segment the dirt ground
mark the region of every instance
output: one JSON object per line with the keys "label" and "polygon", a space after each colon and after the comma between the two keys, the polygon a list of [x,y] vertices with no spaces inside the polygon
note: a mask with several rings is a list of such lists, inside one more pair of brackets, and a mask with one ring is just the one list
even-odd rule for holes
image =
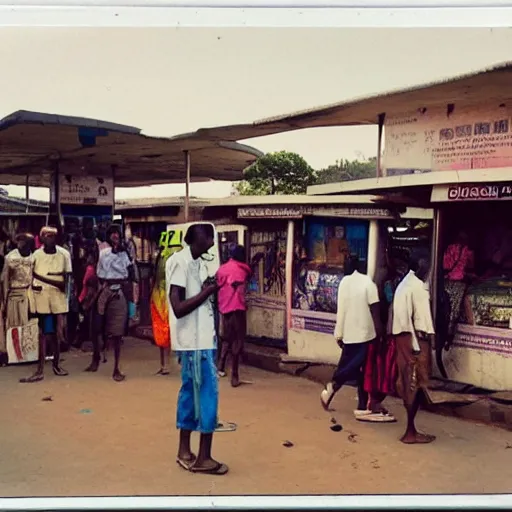
{"label": "dirt ground", "polygon": [[[175,405],[179,384],[178,369],[175,365],[169,377],[154,376],[158,366],[158,350],[144,341],[129,338],[124,346],[123,369],[129,378],[123,384],[111,381],[112,358],[95,374],[83,373],[90,356],[79,352],[65,354],[64,366],[71,374],[65,378],[55,377],[47,366],[47,381],[30,385],[18,383],[18,378],[31,374],[32,366],[0,368],[2,416],[0,431],[2,442],[0,473],[0,496],[194,495],[267,494],[493,493],[512,491],[509,467],[512,462],[512,432],[424,412],[419,415],[419,427],[439,437],[434,444],[426,446],[405,446],[397,441],[404,427],[404,415],[399,403],[390,399],[388,405],[400,420],[397,424],[362,424],[355,421],[351,412],[355,405],[355,389],[344,389],[334,401],[335,417],[344,427],[342,432],[330,431],[331,415],[320,408],[318,385],[302,379],[245,368],[242,377],[254,382],[234,390],[224,378],[221,382],[220,420],[237,422],[238,431],[215,434],[213,455],[230,466],[230,474],[220,477],[190,474],[178,467],[175,460],[178,435],[175,426]],[[293,442],[292,448],[282,446],[286,440]],[[42,401],[50,395],[53,401]]]}

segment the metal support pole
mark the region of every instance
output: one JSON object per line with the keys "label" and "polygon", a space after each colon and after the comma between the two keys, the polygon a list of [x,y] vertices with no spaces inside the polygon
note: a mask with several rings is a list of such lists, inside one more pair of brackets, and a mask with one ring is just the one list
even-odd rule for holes
{"label": "metal support pole", "polygon": [[116,170],[116,166],[114,163],[111,167],[112,179],[112,197],[113,195],[112,204],[112,209],[111,220],[112,224],[114,222],[115,208],[115,190]]}
{"label": "metal support pole", "polygon": [[383,176],[382,161],[382,139],[385,117],[385,113],[381,113],[378,117],[378,145],[377,149],[376,176],[381,177]]}
{"label": "metal support pole", "polygon": [[25,191],[26,209],[26,213],[29,213],[29,199],[30,201],[29,192],[29,172],[27,172],[25,186]]}
{"label": "metal support pole", "polygon": [[292,324],[292,308],[293,286],[294,286],[293,279],[294,247],[295,243],[294,239],[295,225],[295,221],[291,220],[288,222],[287,235],[286,255],[285,264],[286,292],[286,321],[285,338],[288,349],[289,334]]}
{"label": "metal support pole", "polygon": [[61,207],[60,200],[61,202],[60,191],[60,170],[59,161],[55,159],[53,167],[54,167],[51,179],[50,187],[49,222],[55,223],[57,228],[60,230],[63,226],[61,211]]}
{"label": "metal support pole", "polygon": [[185,218],[185,222],[189,222],[190,208],[190,185],[191,169],[191,165],[190,154],[188,150],[184,150],[185,160],[186,175],[185,206],[184,210]]}

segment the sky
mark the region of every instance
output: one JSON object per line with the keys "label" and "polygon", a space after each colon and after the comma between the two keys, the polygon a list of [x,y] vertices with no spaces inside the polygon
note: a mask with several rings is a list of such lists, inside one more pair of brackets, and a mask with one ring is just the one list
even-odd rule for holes
{"label": "sky", "polygon": [[[193,28],[0,28],[1,91],[0,118],[19,109],[95,118],[140,127],[147,135],[170,136],[211,126],[248,122],[285,113],[422,83],[475,70],[510,59],[512,29],[376,29],[342,28],[329,29]],[[316,169],[322,168],[341,158],[371,157],[376,154],[376,127],[346,127],[304,130],[245,141],[264,152],[285,150],[299,153]],[[116,198],[177,196],[185,194],[182,184],[116,190]],[[232,191],[229,182],[191,184],[191,195],[202,197],[225,197]],[[48,199],[48,192],[43,189],[31,189],[31,198]],[[9,186],[10,194],[25,196],[23,187]]]}

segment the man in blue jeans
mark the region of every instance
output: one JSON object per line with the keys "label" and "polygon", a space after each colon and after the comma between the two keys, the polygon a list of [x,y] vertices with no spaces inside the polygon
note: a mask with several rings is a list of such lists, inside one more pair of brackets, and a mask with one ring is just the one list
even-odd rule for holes
{"label": "man in blue jeans", "polygon": [[[169,300],[169,322],[171,331],[172,349],[177,352],[181,366],[181,375],[182,383],[178,398],[177,411],[177,426],[180,431],[180,437],[177,462],[183,469],[196,473],[223,475],[228,472],[228,467],[212,458],[211,451],[213,436],[218,423],[217,413],[218,407],[218,384],[215,355],[216,351],[216,341],[214,313],[210,298],[218,289],[217,283],[207,281],[207,268],[201,257],[214,245],[214,232],[212,224],[194,224],[188,230],[185,237],[186,247],[173,255],[166,261],[166,284]],[[191,450],[190,441],[192,432],[200,432],[200,444],[197,458]]]}

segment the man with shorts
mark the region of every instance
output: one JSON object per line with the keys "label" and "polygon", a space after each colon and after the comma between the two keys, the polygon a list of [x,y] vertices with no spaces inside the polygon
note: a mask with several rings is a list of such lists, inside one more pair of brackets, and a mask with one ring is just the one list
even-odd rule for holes
{"label": "man with shorts", "polygon": [[381,332],[381,328],[378,291],[376,285],[368,275],[359,272],[359,261],[357,255],[351,255],[345,264],[345,274],[340,283],[338,290],[337,317],[334,336],[342,351],[338,366],[331,380],[321,394],[321,402],[324,409],[328,410],[331,402],[335,395],[345,383],[356,380],[358,392],[358,406],[354,413],[356,417],[363,414],[367,414],[368,394],[364,389],[364,368],[370,344]]}
{"label": "man with shorts", "polygon": [[45,329],[50,319],[55,320],[57,333],[53,348],[53,373],[58,376],[65,376],[69,374],[60,366],[60,346],[65,340],[66,315],[69,309],[66,291],[68,279],[72,271],[70,254],[64,249],[56,245],[57,229],[53,227],[43,227],[40,233],[40,239],[43,245],[40,249],[36,250],[33,255],[33,276],[32,287],[34,306],[34,311],[39,317],[40,332],[38,369],[30,378],[21,379],[20,382],[27,383],[37,382],[43,380],[47,338]]}
{"label": "man with shorts", "polygon": [[430,304],[430,297],[424,282],[428,275],[430,267],[430,259],[427,251],[416,250],[411,254],[409,272],[398,286],[395,293],[393,305],[393,326],[392,330],[396,340],[396,359],[398,375],[397,386],[397,392],[403,400],[407,413],[407,430],[400,440],[406,444],[423,444],[430,443],[435,440],[435,436],[417,432],[415,425],[415,418],[422,400],[428,401],[429,397],[427,388],[429,379],[431,352],[430,339],[434,333],[433,323]]}
{"label": "man with shorts", "polygon": [[[179,252],[172,255],[166,262],[166,282],[169,300],[169,320],[173,350],[177,352],[181,368],[181,377],[182,383],[178,398],[177,411],[177,427],[180,431],[180,437],[177,462],[183,469],[196,473],[223,475],[228,472],[228,466],[214,460],[211,455],[212,441],[218,422],[218,382],[215,363],[216,337],[211,296],[219,290],[216,282],[209,280],[205,262],[201,258],[214,244],[214,230],[212,224],[195,224],[188,228],[185,238],[186,246]],[[200,445],[197,457],[191,452],[190,441],[192,432],[200,432]]]}

